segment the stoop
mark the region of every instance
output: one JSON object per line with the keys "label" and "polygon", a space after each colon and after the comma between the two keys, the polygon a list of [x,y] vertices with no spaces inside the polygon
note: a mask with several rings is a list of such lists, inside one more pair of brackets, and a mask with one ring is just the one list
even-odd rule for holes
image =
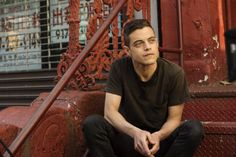
{"label": "stoop", "polygon": [[185,106],[183,117],[183,119],[199,119],[203,123],[205,132],[205,137],[200,146],[195,154],[195,157],[236,157],[236,85],[223,86],[219,84],[203,86],[191,86],[190,88],[192,99]]}

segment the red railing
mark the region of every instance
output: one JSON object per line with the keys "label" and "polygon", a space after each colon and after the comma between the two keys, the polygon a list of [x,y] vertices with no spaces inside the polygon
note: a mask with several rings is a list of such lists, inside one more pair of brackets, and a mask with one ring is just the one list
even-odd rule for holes
{"label": "red railing", "polygon": [[[46,99],[41,105],[19,134],[10,146],[9,148],[14,155],[16,152],[22,144],[33,129],[38,123],[42,117],[47,111],[53,103],[65,86],[71,77],[77,69],[81,64],[82,62],[86,57],[99,39],[105,31],[106,29],[111,23],[121,9],[127,1],[128,0],[120,0],[117,4],[114,8],[114,9],[98,30],[91,39],[86,46],[71,65],[70,67],[63,76],[53,89]],[[9,155],[6,151],[4,155],[5,157],[9,156]]]}

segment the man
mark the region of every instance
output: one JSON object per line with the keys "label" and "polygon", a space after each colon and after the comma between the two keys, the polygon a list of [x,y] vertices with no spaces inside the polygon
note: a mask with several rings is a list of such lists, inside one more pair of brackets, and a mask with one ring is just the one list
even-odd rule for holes
{"label": "man", "polygon": [[130,57],[125,57],[114,62],[110,71],[110,74],[106,89],[104,117],[96,115],[91,116],[86,119],[83,126],[84,136],[90,151],[91,157],[147,157],[191,157],[199,144],[203,135],[202,126],[199,121],[189,121],[181,122],[181,119],[185,101],[189,98],[188,89],[183,70],[179,66],[164,59],[159,58],[158,43],[153,29],[148,21],[143,19],[138,19],[127,23],[124,29],[124,37],[126,48]]}

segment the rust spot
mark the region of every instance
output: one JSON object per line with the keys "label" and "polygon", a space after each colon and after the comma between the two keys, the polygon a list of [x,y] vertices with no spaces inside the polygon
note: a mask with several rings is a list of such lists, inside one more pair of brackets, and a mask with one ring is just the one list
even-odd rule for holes
{"label": "rust spot", "polygon": [[200,20],[197,20],[193,21],[194,24],[197,29],[200,30],[202,28],[202,24]]}

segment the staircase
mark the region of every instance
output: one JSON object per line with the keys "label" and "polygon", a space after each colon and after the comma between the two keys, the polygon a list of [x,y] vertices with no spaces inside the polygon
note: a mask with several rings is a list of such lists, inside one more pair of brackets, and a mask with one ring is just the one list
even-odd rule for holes
{"label": "staircase", "polygon": [[55,80],[56,74],[57,76],[56,70],[46,70],[44,71],[27,72],[13,73],[0,73],[0,108],[3,108],[8,106],[23,105],[30,105],[31,102],[43,92],[50,92],[56,83]]}
{"label": "staircase", "polygon": [[230,85],[223,85],[216,83],[217,84],[212,84],[205,86],[191,86],[190,89],[192,99],[186,103],[183,115],[183,119],[198,119],[203,123],[205,132],[205,137],[198,149],[194,157],[206,157],[210,156],[219,157],[236,157],[236,148],[235,144],[236,138],[236,84],[234,83]]}

